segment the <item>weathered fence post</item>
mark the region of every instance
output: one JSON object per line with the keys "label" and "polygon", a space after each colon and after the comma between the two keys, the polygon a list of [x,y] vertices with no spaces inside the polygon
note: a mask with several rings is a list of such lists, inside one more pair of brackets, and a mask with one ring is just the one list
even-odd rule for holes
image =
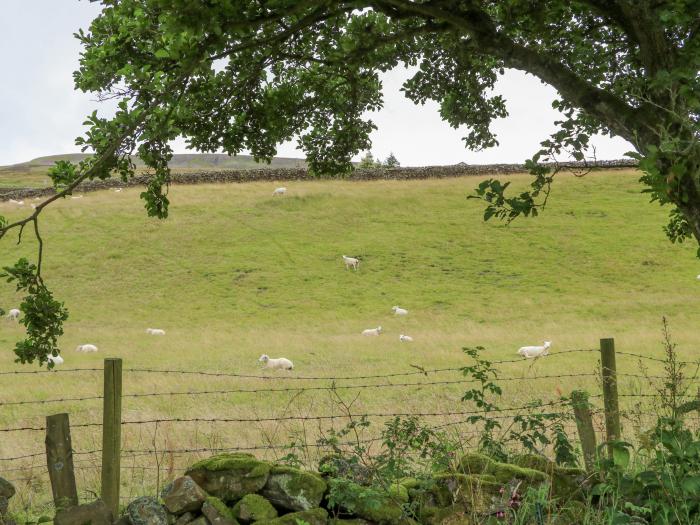
{"label": "weathered fence post", "polygon": [[[615,352],[614,339],[610,338],[600,340],[602,382],[604,402],[606,430],[606,441],[611,442],[621,439],[621,431],[618,396]],[[612,457],[613,449],[612,445],[608,443],[608,451],[609,457]]]}
{"label": "weathered fence post", "polygon": [[104,362],[104,389],[103,422],[102,464],[101,481],[101,496],[106,505],[112,512],[114,516],[118,515],[120,480],[121,428],[122,364],[122,360],[117,358],[106,358]]}
{"label": "weathered fence post", "polygon": [[597,454],[596,449],[596,438],[590,408],[588,401],[588,393],[581,390],[576,390],[571,393],[571,400],[581,444],[586,468],[587,472],[594,472],[595,464]]}
{"label": "weathered fence post", "polygon": [[47,463],[55,507],[57,510],[78,504],[78,497],[74,471],[69,421],[68,413],[62,413],[46,417],[46,435],[45,442],[47,458]]}

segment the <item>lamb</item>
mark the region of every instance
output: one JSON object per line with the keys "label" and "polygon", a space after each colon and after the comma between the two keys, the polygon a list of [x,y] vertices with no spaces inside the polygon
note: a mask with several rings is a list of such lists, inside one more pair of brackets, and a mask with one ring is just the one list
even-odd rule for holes
{"label": "lamb", "polygon": [[286,358],[270,358],[268,355],[264,354],[260,356],[259,361],[263,363],[264,368],[274,369],[289,370],[293,370],[294,367],[293,362]]}
{"label": "lamb", "polygon": [[287,188],[285,187],[279,187],[274,190],[272,195],[274,196],[279,195],[283,195],[287,192]]}
{"label": "lamb", "polygon": [[160,336],[165,335],[165,331],[162,329],[148,328],[147,327],[146,332],[151,335],[156,335]]}
{"label": "lamb", "polygon": [[551,341],[545,341],[543,346],[529,346],[521,347],[517,353],[523,357],[528,358],[535,358],[548,355],[549,354],[548,350],[551,345]]}
{"label": "lamb", "polygon": [[60,365],[64,363],[64,359],[59,355],[54,356],[52,355],[47,355],[47,360],[55,365]]}
{"label": "lamb", "polygon": [[13,320],[17,320],[22,312],[18,309],[14,308],[10,309],[6,317],[9,319]]}
{"label": "lamb", "polygon": [[76,349],[77,352],[89,353],[90,352],[96,352],[98,351],[98,347],[92,344],[83,344],[77,346]]}
{"label": "lamb", "polygon": [[399,340],[402,342],[413,342],[413,338],[412,337],[407,335],[402,334],[399,336]]}
{"label": "lamb", "polygon": [[382,330],[381,326],[376,327],[378,328],[368,329],[364,330],[362,333],[363,336],[379,336]]}
{"label": "lamb", "polygon": [[351,257],[347,257],[346,255],[342,255],[343,260],[345,264],[346,270],[350,268],[351,266],[354,270],[358,270],[360,261],[359,259]]}
{"label": "lamb", "polygon": [[408,314],[408,310],[401,308],[398,306],[393,306],[392,309],[393,310],[395,315],[406,315]]}

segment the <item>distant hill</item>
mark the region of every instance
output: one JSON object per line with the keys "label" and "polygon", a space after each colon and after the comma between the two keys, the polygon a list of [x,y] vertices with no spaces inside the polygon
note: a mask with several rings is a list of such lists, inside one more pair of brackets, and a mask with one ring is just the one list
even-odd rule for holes
{"label": "distant hill", "polygon": [[[188,170],[192,169],[201,170],[236,169],[259,168],[269,167],[278,168],[301,167],[306,166],[305,159],[278,157],[273,159],[270,164],[255,162],[252,156],[247,155],[229,156],[225,154],[193,154],[175,154],[170,163],[171,170]],[[88,156],[88,154],[74,153],[72,154],[55,155],[40,157],[23,163],[7,166],[0,166],[0,171],[11,171],[15,172],[30,171],[34,168],[50,167],[58,160],[68,160],[72,162],[78,162]],[[139,168],[144,165],[136,156],[135,163]]]}

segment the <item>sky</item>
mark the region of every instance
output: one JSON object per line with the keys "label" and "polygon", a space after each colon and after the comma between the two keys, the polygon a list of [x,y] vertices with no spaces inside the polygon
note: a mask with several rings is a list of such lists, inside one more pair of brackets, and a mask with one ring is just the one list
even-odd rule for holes
{"label": "sky", "polygon": [[[96,102],[95,95],[74,91],[72,73],[78,66],[80,45],[73,35],[79,28],[86,28],[100,10],[99,4],[81,0],[2,0],[2,16],[0,20],[0,62],[4,73],[0,88],[0,165],[19,163],[41,156],[79,151],[73,142],[84,130],[82,122],[94,109],[107,116],[111,110],[109,104]],[[510,69],[498,82],[495,91],[505,97],[510,116],[494,122],[493,127],[498,136],[499,146],[478,152],[466,150],[461,139],[468,133],[464,128],[456,130],[440,119],[437,103],[417,106],[403,96],[399,89],[409,73],[401,67],[383,75],[385,108],[369,116],[379,128],[371,135],[374,157],[384,158],[391,152],[406,166],[440,165],[460,163],[519,163],[532,156],[542,140],[555,130],[554,122],[560,115],[550,107],[557,92],[530,75]],[[620,138],[594,137],[597,159],[618,159],[633,148]],[[280,145],[278,156],[304,157],[291,143]],[[175,153],[187,153],[184,142],[174,142]]]}

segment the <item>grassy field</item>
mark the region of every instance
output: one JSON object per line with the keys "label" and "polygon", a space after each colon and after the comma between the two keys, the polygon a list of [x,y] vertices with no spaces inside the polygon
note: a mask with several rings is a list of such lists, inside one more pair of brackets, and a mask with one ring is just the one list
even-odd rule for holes
{"label": "grassy field", "polygon": [[[670,245],[661,230],[667,212],[646,202],[635,172],[594,173],[581,180],[564,175],[558,182],[549,208],[539,219],[518,221],[509,227],[481,221],[482,205],[464,198],[481,179],[474,177],[447,180],[358,182],[328,181],[289,183],[286,197],[272,198],[273,184],[261,183],[172,187],[171,218],[162,222],[146,218],[135,189],[87,194],[84,199],[59,202],[44,214],[45,278],[72,312],[62,342],[67,367],[100,367],[104,356],[123,357],[125,369],[146,367],[261,374],[257,360],[261,353],[293,359],[294,372],[263,372],[270,380],[126,372],[124,393],[300,386],[293,376],[354,376],[412,371],[411,364],[429,368],[456,367],[466,363],[461,347],[482,345],[491,359],[511,359],[519,346],[552,340],[552,352],[597,346],[601,337],[615,337],[618,350],[658,356],[661,352],[661,316],[667,316],[683,357],[700,358],[700,285],[694,245]],[[125,420],[159,417],[267,417],[324,414],[337,410],[327,393],[277,393],[128,398],[124,402]],[[215,423],[124,426],[125,449],[228,447],[290,442],[290,430],[315,435],[320,429],[313,422],[304,427],[261,423]],[[459,401],[464,385],[344,390],[339,393],[355,412],[454,411],[471,409]],[[101,373],[1,376],[0,402],[101,395]],[[102,421],[100,400],[0,407],[0,428],[42,425],[44,415],[68,410],[72,423]],[[598,360],[593,353],[574,354],[501,366],[505,378],[595,372]],[[577,387],[600,390],[592,376],[505,383],[504,407],[537,398],[550,400]],[[1,435],[0,458],[43,450],[42,432],[18,432]],[[5,319],[0,322],[0,371],[34,369],[13,363],[12,347],[23,330]],[[2,266],[34,251],[29,235],[20,247],[5,239],[0,256]],[[75,449],[82,451],[100,448],[100,434],[92,428],[74,430]],[[8,285],[1,285],[0,306],[9,309],[21,301]],[[649,391],[645,379],[623,379],[622,391]],[[460,378],[453,373],[397,378],[393,382]],[[359,272],[344,270],[341,253],[362,258]],[[620,356],[617,363],[621,372],[640,373],[637,361]],[[99,345],[99,354],[77,354],[73,349],[82,342]],[[0,212],[15,219],[29,211],[0,203]],[[383,325],[385,333],[377,338],[361,337],[362,329]],[[130,482],[135,493],[153,481],[142,470],[143,480]],[[411,311],[407,317],[393,317],[391,307],[397,304]],[[166,337],[146,336],[147,326],[166,329]],[[43,465],[42,457],[12,463],[16,466]],[[399,343],[400,332],[413,336],[413,344]],[[175,469],[190,456],[168,458]],[[526,176],[512,176],[515,187],[528,183]],[[86,470],[81,483],[88,486],[95,470]]]}

